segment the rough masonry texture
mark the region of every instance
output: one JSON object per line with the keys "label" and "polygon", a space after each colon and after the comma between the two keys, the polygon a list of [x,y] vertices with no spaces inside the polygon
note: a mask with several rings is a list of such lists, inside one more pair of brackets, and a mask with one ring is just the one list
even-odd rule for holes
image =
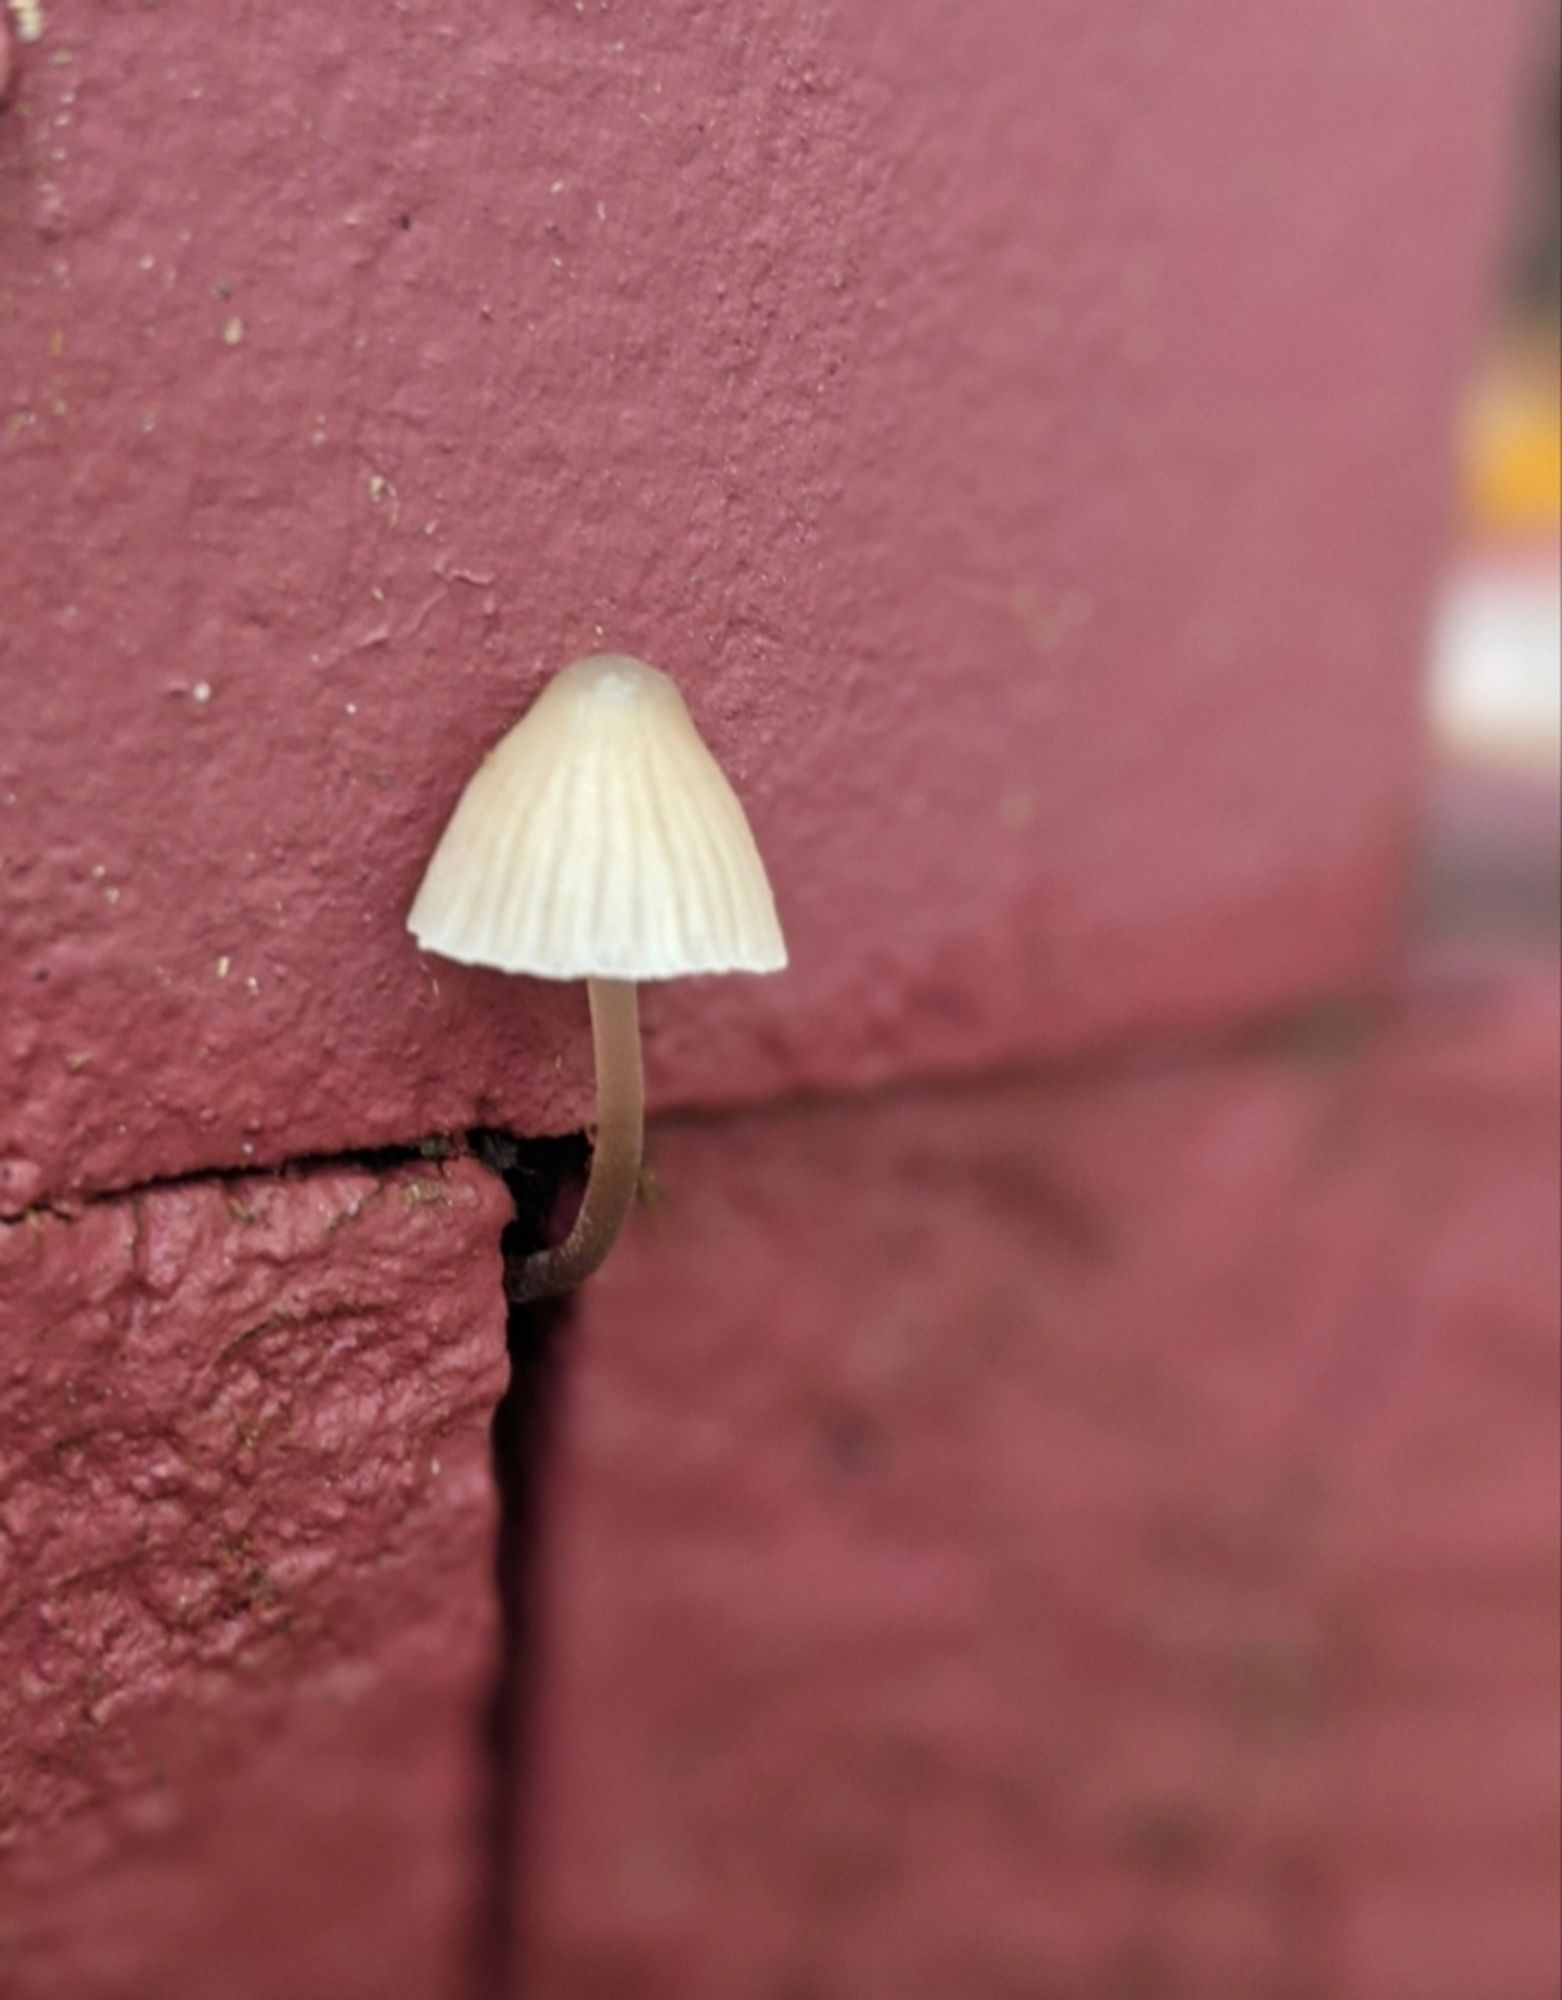
{"label": "rough masonry texture", "polygon": [[607,645],[670,668],[751,810],[794,950],[791,977],[647,996],[650,1083],[660,1105],[712,1103],[1206,1026],[1379,972],[1409,825],[1422,619],[1445,503],[1448,421],[1499,191],[1517,0],[1319,0],[1284,23],[1244,0],[1113,9],[1093,0],[990,0],[980,16],[930,0],[416,5],[174,8],[47,0],[42,37],[14,48],[0,131],[0,678],[0,1198],[8,1205],[479,1123],[566,1130],[587,1104],[581,996],[421,960],[401,923],[430,845],[476,757],[565,659]]}
{"label": "rough masonry texture", "polygon": [[1402,1021],[1329,1021],[1239,1057],[1053,1087],[1018,1081],[661,1129],[651,1155],[660,1196],[580,1303],[552,1518],[553,1603],[531,1830],[529,2000],[1029,2000],[1543,2000],[1558,1978],[1557,977],[1465,971]]}
{"label": "rough masonry texture", "polygon": [[472,1163],[429,1163],[379,1175],[355,1170],[173,1187],[0,1227],[0,1995],[19,2000],[437,2000],[466,1993],[489,1832],[485,1713],[498,1667],[487,1428],[505,1375],[497,1237],[510,1208],[502,1184]]}
{"label": "rough masonry texture", "polygon": [[[1451,412],[1485,286],[1521,0],[1318,0],[1285,16],[1243,0],[988,0],[497,0],[163,6],[44,0],[40,37],[0,36],[0,987],[0,1890],[0,1995],[28,2000],[497,2000],[509,1898],[531,2000],[1525,2000],[1555,1989],[1555,981],[1484,989],[1477,965],[1430,1015],[1319,1013],[1312,1033],[1242,1049],[1243,1023],[1385,982],[1414,810],[1422,627],[1445,514]],[[468,1127],[573,1130],[590,1108],[583,995],[420,958],[402,922],[430,848],[474,762],[559,664],[610,647],[669,668],[744,799],[775,880],[793,971],[646,993],[654,1174],[630,1238],[563,1327],[562,1455],[546,1492],[551,1623],[539,1708],[507,1723],[520,1771],[490,1755],[501,1651],[489,1426],[502,1385],[501,1184],[468,1161],[250,1170]],[[882,1083],[890,1095],[699,1122],[714,1107]],[[1169,1066],[1144,1047],[1191,1032],[1228,1052]],[[1031,1065],[1092,1055],[1066,1086]]]}

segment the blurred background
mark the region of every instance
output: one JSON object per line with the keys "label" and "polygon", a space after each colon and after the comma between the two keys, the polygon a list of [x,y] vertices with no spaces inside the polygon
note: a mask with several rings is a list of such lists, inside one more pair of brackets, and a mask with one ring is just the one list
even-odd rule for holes
{"label": "blurred background", "polygon": [[[1437,738],[1448,764],[1438,792],[1448,843],[1439,848],[1448,894],[1462,894],[1461,919],[1471,927],[1527,920],[1544,934],[1556,909],[1559,885],[1551,861],[1556,825],[1551,804],[1562,737],[1559,602],[1559,514],[1562,510],[1562,423],[1559,419],[1559,259],[1562,255],[1562,108],[1553,21],[1547,13],[1524,86],[1506,251],[1459,438],[1460,493],[1459,549],[1439,603],[1432,645],[1431,694]],[[1484,840],[1529,854],[1518,884],[1484,874],[1463,847],[1481,851]],[[1476,872],[1466,892],[1454,887],[1465,866]]]}

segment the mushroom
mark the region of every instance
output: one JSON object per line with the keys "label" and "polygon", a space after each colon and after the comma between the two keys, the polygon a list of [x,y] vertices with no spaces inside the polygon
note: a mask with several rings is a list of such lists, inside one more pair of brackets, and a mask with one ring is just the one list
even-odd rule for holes
{"label": "mushroom", "polygon": [[521,1303],[573,1288],[600,1266],[626,1217],[638,1185],[643,1135],[643,1093],[636,983],[702,973],[778,971],[788,962],[768,880],[740,803],[697,731],[672,680],[635,658],[600,654],[558,672],[523,718],[490,750],[468,783],[433,854],[407,922],[421,947],[460,962],[558,980],[586,979],[594,1041],[598,1117],[588,1179],[577,1218],[566,1240],[529,1258],[510,1282],[510,1297]]}

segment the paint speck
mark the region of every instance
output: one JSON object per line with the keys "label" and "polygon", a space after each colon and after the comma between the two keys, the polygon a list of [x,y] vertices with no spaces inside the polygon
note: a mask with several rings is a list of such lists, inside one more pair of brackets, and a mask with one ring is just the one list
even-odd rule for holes
{"label": "paint speck", "polygon": [[105,864],[94,864],[90,871],[93,879],[101,881],[107,875],[107,870]]}
{"label": "paint speck", "polygon": [[377,505],[382,502],[389,488],[389,481],[385,476],[375,473],[368,476],[367,484],[371,503]]}
{"label": "paint speck", "polygon": [[144,272],[148,272],[156,268],[156,259],[149,252],[140,256],[138,260],[138,268]]}
{"label": "paint speck", "polygon": [[604,202],[598,201],[595,205],[595,212],[596,218],[600,223],[605,223],[607,219],[607,209]]}
{"label": "paint speck", "polygon": [[78,1074],[89,1065],[92,1059],[90,1053],[70,1053],[65,1056],[65,1065],[68,1071],[74,1074]]}
{"label": "paint speck", "polygon": [[244,322],[240,316],[234,315],[227,320],[222,330],[222,339],[227,346],[234,347],[241,343],[245,335]]}
{"label": "paint speck", "polygon": [[192,685],[189,691],[192,700],[198,705],[204,706],[211,700],[213,691],[211,684],[203,680]]}
{"label": "paint speck", "polygon": [[356,715],[357,711],[357,704],[349,701],[344,704],[344,710],[347,715]]}
{"label": "paint speck", "polygon": [[1054,650],[1091,622],[1095,611],[1094,601],[1088,593],[1075,589],[1045,603],[1031,586],[1022,583],[1011,595],[1011,608],[1031,643],[1042,651]]}
{"label": "paint speck", "polygon": [[17,40],[24,45],[33,43],[40,39],[44,29],[43,12],[38,0],[9,0],[9,8],[14,21]]}
{"label": "paint speck", "polygon": [[252,975],[245,978],[245,989],[252,997],[258,995],[260,989],[258,979]]}
{"label": "paint speck", "polygon": [[233,969],[233,961],[225,951],[217,963],[217,978],[226,979],[228,975]]}
{"label": "paint speck", "polygon": [[120,901],[121,891],[117,886],[109,885],[104,887],[103,894],[105,901],[111,906],[116,904]]}
{"label": "paint speck", "polygon": [[140,428],[143,434],[151,434],[156,428],[157,420],[155,412],[146,411],[142,413],[140,420]]}
{"label": "paint speck", "polygon": [[550,187],[550,193],[554,195],[562,194],[566,188],[566,183],[562,180],[555,180]]}

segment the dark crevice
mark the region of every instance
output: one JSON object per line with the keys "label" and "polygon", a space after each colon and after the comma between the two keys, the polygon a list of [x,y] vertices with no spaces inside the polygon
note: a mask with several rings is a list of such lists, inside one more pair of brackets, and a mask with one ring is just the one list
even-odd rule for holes
{"label": "dark crevice", "polygon": [[43,1214],[69,1221],[92,1207],[125,1201],[168,1190],[261,1179],[295,1181],[335,1172],[354,1171],[385,1175],[403,1167],[458,1157],[475,1147],[459,1135],[433,1134],[411,1141],[377,1146],[288,1156],[278,1159],[208,1165],[165,1175],[145,1177],[134,1182],[46,1196],[13,1211],[0,1209],[0,1223],[19,1221],[28,1214]]}
{"label": "dark crevice", "polygon": [[[533,1714],[539,1683],[545,1540],[546,1475],[556,1428],[570,1308],[568,1297],[508,1306],[509,1384],[495,1411],[492,1429],[493,1462],[499,1505],[495,1575],[500,1623],[498,1656],[483,1728],[487,1796],[483,1814],[479,1900],[474,1922],[470,1989],[472,2000],[512,2000],[521,1990],[523,1938],[517,1896],[524,1874]],[[502,1240],[506,1272],[550,1240],[563,1193],[582,1179],[590,1152],[584,1137],[522,1141],[500,1132],[474,1130],[466,1139],[471,1153],[505,1180],[516,1210]]]}

